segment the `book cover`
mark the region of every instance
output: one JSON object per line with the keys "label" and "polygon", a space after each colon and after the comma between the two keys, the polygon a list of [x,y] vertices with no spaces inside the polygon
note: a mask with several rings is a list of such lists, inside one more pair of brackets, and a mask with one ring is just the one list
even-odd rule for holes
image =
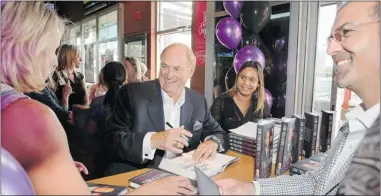
{"label": "book cover", "polygon": [[87,183],[88,186],[90,191],[91,191],[92,195],[124,195],[128,192],[128,188],[127,187],[111,185],[98,184],[92,183]]}
{"label": "book cover", "polygon": [[292,115],[293,118],[295,118],[295,127],[294,132],[292,136],[292,150],[291,163],[296,163],[297,161],[302,159],[302,153],[304,138],[305,120],[304,116],[300,115]]}
{"label": "book cover", "polygon": [[283,117],[282,120],[280,143],[278,144],[277,157],[276,163],[275,166],[275,175],[280,175],[287,171],[290,167],[291,162],[292,142],[292,137],[294,130],[295,122],[295,118],[289,118]]}
{"label": "book cover", "polygon": [[157,180],[170,176],[174,176],[175,174],[161,170],[157,169],[152,169],[152,170],[137,176],[129,180],[130,184],[131,187],[136,188],[137,188],[144,184],[149,183],[155,180]]}
{"label": "book cover", "polygon": [[231,139],[232,139],[236,141],[244,142],[250,144],[254,144],[256,143],[255,139],[250,138],[240,135],[233,133],[229,133],[228,135],[230,140]]}
{"label": "book cover", "polygon": [[331,145],[332,132],[334,124],[334,119],[335,111],[331,111],[323,110],[322,109],[321,114],[320,134],[319,139],[319,151],[321,152],[325,152],[330,149]]}
{"label": "book cover", "polygon": [[253,148],[257,145],[254,143],[255,144],[251,143],[250,143],[243,141],[230,138],[229,139],[229,144],[231,144],[243,146],[251,148]]}
{"label": "book cover", "polygon": [[273,151],[273,142],[274,124],[275,124],[274,120],[270,120],[264,119],[258,122],[257,138],[256,136],[256,140],[257,146],[256,152],[255,170],[255,179],[265,178],[269,176],[270,176],[272,167]]}
{"label": "book cover", "polygon": [[256,146],[249,147],[247,146],[243,146],[239,144],[231,143],[229,144],[231,149],[232,147],[237,148],[238,148],[245,151],[251,152],[255,152],[255,148]]}
{"label": "book cover", "polygon": [[300,175],[305,173],[308,171],[315,171],[319,168],[321,164],[318,162],[308,159],[303,159],[291,165],[289,174],[292,175]]}
{"label": "book cover", "polygon": [[305,112],[305,124],[303,148],[302,155],[303,153],[303,158],[308,158],[314,154],[316,154],[316,150],[317,144],[316,145],[318,132],[319,126],[318,128],[319,120],[319,114],[318,114],[314,112]]}

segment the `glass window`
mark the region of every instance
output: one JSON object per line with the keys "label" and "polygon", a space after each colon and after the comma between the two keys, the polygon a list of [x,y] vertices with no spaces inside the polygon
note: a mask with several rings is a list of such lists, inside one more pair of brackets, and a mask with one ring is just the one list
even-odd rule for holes
{"label": "glass window", "polygon": [[96,19],[94,19],[85,23],[83,23],[82,28],[82,33],[84,37],[84,44],[87,44],[92,43],[97,41],[96,34]]}
{"label": "glass window", "polygon": [[113,11],[113,12],[106,14],[100,17],[99,18],[99,40],[103,40],[115,38],[117,37],[118,30],[117,27],[117,11]]}
{"label": "glass window", "polygon": [[138,58],[141,62],[146,63],[145,60],[145,53],[146,55],[144,40],[138,40],[140,41],[135,41],[129,42],[126,44],[125,45],[125,57],[134,57]]}
{"label": "glass window", "polygon": [[313,96],[314,102],[313,106],[313,110],[319,112],[322,110],[330,110],[331,92],[332,84],[333,76],[332,78],[333,68],[334,64],[332,58],[326,53],[327,47],[327,38],[330,34],[330,31],[334,21],[336,13],[336,8],[337,4],[328,4],[330,5],[321,6],[319,12],[318,24],[317,43],[316,49],[315,72],[314,92]]}
{"label": "glass window", "polygon": [[88,45],[84,45],[84,49],[85,57],[84,61],[85,67],[85,81],[88,83],[94,83],[95,81],[95,72],[96,60],[95,55],[96,57],[95,48],[95,44],[86,44]]}
{"label": "glass window", "polygon": [[[160,65],[160,55],[161,53],[164,49],[166,47],[173,43],[178,42],[185,44],[189,47],[191,48],[192,46],[192,38],[191,31],[184,31],[186,32],[182,32],[167,34],[160,35],[158,36],[157,55],[157,76],[159,75]],[[190,87],[190,79],[186,85],[188,87]]]}
{"label": "glass window", "polygon": [[81,45],[81,35],[80,26],[78,25],[76,26],[75,26],[69,30],[69,33],[68,44],[79,46]]}
{"label": "glass window", "polygon": [[112,41],[110,42],[100,43],[99,45],[100,63],[99,70],[108,62],[112,61],[116,61],[118,58],[118,50],[117,41]]}
{"label": "glass window", "polygon": [[190,26],[192,22],[192,2],[161,2],[160,0],[158,7],[159,8],[158,13],[159,17],[157,18],[159,19],[158,24],[158,31],[161,31],[183,26]]}

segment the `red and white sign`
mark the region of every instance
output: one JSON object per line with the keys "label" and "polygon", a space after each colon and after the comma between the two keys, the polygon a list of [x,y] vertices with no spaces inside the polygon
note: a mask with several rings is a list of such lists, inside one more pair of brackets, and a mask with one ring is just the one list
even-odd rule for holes
{"label": "red and white sign", "polygon": [[205,1],[194,1],[193,3],[194,8],[193,19],[192,39],[193,45],[192,43],[194,53],[195,53],[197,60],[197,66],[205,66],[205,60],[206,38],[206,5],[207,5]]}

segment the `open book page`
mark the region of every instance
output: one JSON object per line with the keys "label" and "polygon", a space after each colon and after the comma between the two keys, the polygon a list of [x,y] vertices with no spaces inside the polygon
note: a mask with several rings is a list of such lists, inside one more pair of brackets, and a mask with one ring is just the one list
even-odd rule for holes
{"label": "open book page", "polygon": [[210,177],[215,175],[223,171],[225,167],[234,162],[238,160],[238,158],[218,153],[214,158],[210,158],[200,163],[194,162],[192,159],[193,151],[182,154],[182,156],[177,157],[173,159],[169,159],[163,158],[159,166],[159,168],[188,178],[194,180],[196,179],[195,171],[194,170],[194,166],[196,166],[207,175]]}
{"label": "open book page", "polygon": [[229,131],[238,135],[239,135],[255,140],[257,132],[257,123],[251,122],[250,121],[234,129],[230,129]]}

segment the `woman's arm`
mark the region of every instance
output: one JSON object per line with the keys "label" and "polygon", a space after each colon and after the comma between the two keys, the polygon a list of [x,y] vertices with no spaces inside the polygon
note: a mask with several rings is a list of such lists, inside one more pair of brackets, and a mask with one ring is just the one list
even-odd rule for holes
{"label": "woman's arm", "polygon": [[54,113],[46,106],[34,100],[24,99],[15,102],[2,111],[1,119],[3,123],[1,124],[2,134],[2,146],[8,150],[21,164],[27,172],[31,180],[37,195],[90,195],[87,185],[78,171],[70,154],[65,132]]}

